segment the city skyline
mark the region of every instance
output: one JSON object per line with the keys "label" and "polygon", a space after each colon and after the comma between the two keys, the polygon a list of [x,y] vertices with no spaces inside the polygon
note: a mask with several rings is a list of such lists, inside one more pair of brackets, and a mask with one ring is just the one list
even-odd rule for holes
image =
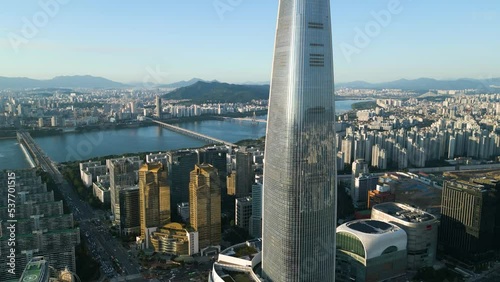
{"label": "city skyline", "polygon": [[[110,2],[46,0],[40,2],[28,1],[21,3],[5,3],[8,14],[3,13],[0,20],[0,47],[3,51],[1,57],[0,76],[46,79],[62,75],[87,75],[100,76],[124,83],[141,82],[146,78],[159,83],[168,83],[198,77],[207,80],[216,79],[236,83],[269,81],[271,67],[267,62],[271,60],[274,19],[278,4],[274,1],[231,1],[221,0],[177,3],[153,2],[139,5],[130,1]],[[494,66],[499,64],[495,51],[500,45],[497,27],[500,22],[500,15],[494,1],[475,3],[460,1],[437,3],[422,1],[387,0],[370,2],[332,1],[332,16],[337,77],[338,83],[359,80],[381,82],[404,78],[432,77],[438,79],[456,79],[466,77],[484,79],[500,76]],[[30,24],[35,27],[30,34],[22,32]],[[244,66],[244,73],[234,70]],[[261,19],[254,21],[256,13]]]}

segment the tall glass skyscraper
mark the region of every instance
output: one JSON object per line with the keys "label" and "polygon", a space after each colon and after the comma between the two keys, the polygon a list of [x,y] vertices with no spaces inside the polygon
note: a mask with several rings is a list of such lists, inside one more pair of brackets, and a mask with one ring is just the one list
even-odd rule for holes
{"label": "tall glass skyscraper", "polygon": [[314,281],[335,281],[336,185],[336,152],[334,122],[335,118],[332,43],[330,9],[330,0],[280,0],[272,76],[265,156],[263,214],[263,251],[262,272],[267,281],[277,282]]}

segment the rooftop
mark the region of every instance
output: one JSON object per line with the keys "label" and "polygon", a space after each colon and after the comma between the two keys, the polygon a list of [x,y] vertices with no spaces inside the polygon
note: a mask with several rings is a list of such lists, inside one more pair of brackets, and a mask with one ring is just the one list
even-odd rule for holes
{"label": "rooftop", "polygon": [[221,252],[221,254],[228,256],[239,258],[243,259],[250,260],[261,251],[262,247],[262,240],[260,239],[255,239],[236,245],[235,245]]}
{"label": "rooftop", "polygon": [[436,219],[436,217],[422,210],[404,204],[389,202],[376,205],[372,208],[382,212],[400,220],[413,223],[431,221]]}
{"label": "rooftop", "polygon": [[41,281],[41,279],[46,273],[44,272],[48,271],[48,267],[47,263],[43,257],[34,257],[26,266],[21,278],[19,281],[24,282]]}
{"label": "rooftop", "polygon": [[364,233],[371,234],[381,234],[393,231],[395,230],[395,226],[381,221],[373,220],[357,220],[359,221],[354,221],[346,223],[346,227],[350,228],[350,229]]}

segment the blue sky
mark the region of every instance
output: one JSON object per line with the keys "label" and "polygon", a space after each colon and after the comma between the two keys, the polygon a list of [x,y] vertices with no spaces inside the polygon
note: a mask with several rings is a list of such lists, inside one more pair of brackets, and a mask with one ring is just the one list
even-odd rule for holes
{"label": "blue sky", "polygon": [[[121,82],[170,82],[197,77],[237,83],[252,81],[269,81],[271,68],[278,0],[160,0],[140,1],[118,0],[2,0],[0,14],[0,76],[21,76],[45,79],[60,75],[80,75],[87,74],[104,77]],[[358,80],[377,82],[406,78],[430,77],[440,79],[500,77],[500,3],[496,0],[469,1],[465,0],[332,0],[332,11],[336,81],[342,82]],[[377,19],[374,13],[391,16]],[[24,28],[31,25],[36,28],[34,32]],[[49,9],[44,8],[42,3],[49,3]]]}

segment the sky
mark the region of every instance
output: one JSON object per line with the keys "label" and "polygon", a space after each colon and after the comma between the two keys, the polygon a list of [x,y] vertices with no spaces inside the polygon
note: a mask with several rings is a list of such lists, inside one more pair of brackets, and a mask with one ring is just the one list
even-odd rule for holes
{"label": "sky", "polygon": [[[232,83],[265,82],[270,80],[278,4],[278,0],[151,0],[147,1],[115,0],[0,0],[0,76],[46,79],[62,75],[87,75],[100,76],[120,82],[168,83],[197,77],[208,80],[214,79]],[[500,76],[500,3],[496,0],[331,0],[335,77],[336,82],[358,81],[381,82],[405,78],[410,79],[425,77],[440,79],[476,78],[486,79]]]}

